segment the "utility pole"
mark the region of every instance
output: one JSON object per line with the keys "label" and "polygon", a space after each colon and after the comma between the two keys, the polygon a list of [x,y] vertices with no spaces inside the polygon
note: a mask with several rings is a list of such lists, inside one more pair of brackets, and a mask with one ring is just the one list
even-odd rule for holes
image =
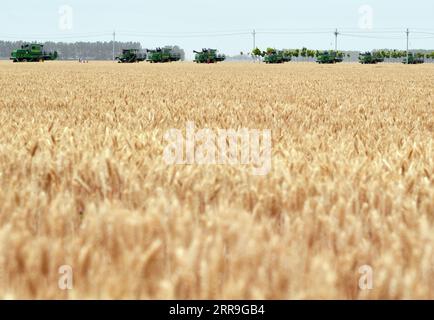
{"label": "utility pole", "polygon": [[407,38],[407,47],[406,45],[407,50],[406,48],[407,52],[406,50],[407,56],[407,65],[409,62],[409,36],[410,32],[408,28],[407,28],[406,32]]}
{"label": "utility pole", "polygon": [[114,63],[115,60],[115,45],[116,37],[116,33],[114,30],[113,35],[113,55],[112,57]]}
{"label": "utility pole", "polygon": [[335,37],[335,52],[337,52],[338,48],[338,37],[339,33],[337,27],[334,33]]}
{"label": "utility pole", "polygon": [[254,28],[252,33],[253,39],[253,48],[251,54],[253,61],[254,63],[255,61],[255,57],[257,57],[253,55],[253,53],[256,48],[256,32]]}

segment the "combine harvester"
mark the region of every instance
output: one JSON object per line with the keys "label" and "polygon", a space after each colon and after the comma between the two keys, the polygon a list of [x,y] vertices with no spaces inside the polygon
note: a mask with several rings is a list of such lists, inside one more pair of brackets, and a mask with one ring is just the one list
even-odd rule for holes
{"label": "combine harvester", "polygon": [[362,64],[375,64],[379,63],[384,62],[384,58],[378,53],[374,52],[375,53],[368,52],[364,52],[366,53],[360,53],[359,56],[359,62]]}
{"label": "combine harvester", "polygon": [[323,51],[325,52],[321,52],[317,55],[317,59],[316,62],[320,64],[334,64],[343,62],[343,57],[336,52],[334,51]]}
{"label": "combine harvester", "polygon": [[208,64],[220,62],[224,61],[226,59],[226,55],[218,54],[216,49],[202,49],[202,51],[200,52],[196,51],[192,51],[197,54],[196,55],[194,61],[194,62],[199,63],[208,63]]}
{"label": "combine harvester", "polygon": [[118,63],[137,63],[143,61],[145,61],[146,57],[143,53],[140,53],[138,49],[123,49],[121,55],[115,58],[118,60]]}
{"label": "combine harvester", "polygon": [[153,63],[164,63],[180,61],[181,59],[181,55],[179,52],[175,52],[173,49],[169,48],[157,48],[154,50],[147,50],[147,57],[146,61]]}
{"label": "combine harvester", "polygon": [[35,43],[30,44],[23,44],[20,49],[17,49],[12,52],[10,60],[14,62],[40,62],[56,60],[58,57],[57,51],[51,52],[46,52],[42,50],[44,45]]}
{"label": "combine harvester", "polygon": [[264,62],[268,64],[280,64],[291,61],[291,56],[287,55],[284,51],[282,51],[273,50],[266,53],[264,58]]}
{"label": "combine harvester", "polygon": [[425,61],[423,57],[416,57],[413,53],[409,53],[408,56],[408,60],[407,62],[407,57],[403,60],[403,64],[421,64],[425,63]]}

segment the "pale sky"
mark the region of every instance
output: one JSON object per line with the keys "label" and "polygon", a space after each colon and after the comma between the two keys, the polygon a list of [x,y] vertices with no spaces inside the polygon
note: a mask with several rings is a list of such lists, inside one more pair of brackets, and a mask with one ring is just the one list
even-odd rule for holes
{"label": "pale sky", "polygon": [[105,0],[24,0],[19,2],[13,1],[2,1],[0,15],[0,40],[55,41],[111,41],[111,33],[115,28],[118,41],[138,41],[146,48],[167,45],[180,45],[191,57],[191,50],[206,47],[218,48],[223,53],[232,54],[251,51],[253,44],[252,34],[247,34],[255,28],[258,32],[256,40],[257,47],[295,48],[304,46],[314,49],[334,49],[333,29],[338,28],[343,34],[338,39],[339,50],[369,50],[377,48],[388,48],[405,49],[406,41],[404,32],[407,27],[419,33],[410,34],[410,48],[415,49],[434,49],[434,0],[414,0],[410,1],[394,0],[315,0],[305,1],[271,0],[264,1],[252,0],[222,0],[216,1],[194,0],[175,1]]}

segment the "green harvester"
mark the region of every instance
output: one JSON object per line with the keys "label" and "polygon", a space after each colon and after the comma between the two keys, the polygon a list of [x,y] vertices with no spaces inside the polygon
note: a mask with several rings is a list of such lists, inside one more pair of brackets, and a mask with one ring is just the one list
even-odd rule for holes
{"label": "green harvester", "polygon": [[175,52],[172,48],[166,47],[168,48],[157,48],[154,50],[147,50],[147,57],[146,61],[153,63],[162,63],[175,62],[181,60],[181,55],[179,52]]}
{"label": "green harvester", "polygon": [[264,62],[268,64],[280,64],[291,61],[291,56],[287,55],[284,51],[280,51],[274,50],[266,53],[264,58]]}
{"label": "green harvester", "polygon": [[323,52],[318,53],[316,62],[320,64],[332,64],[339,63],[343,61],[343,57],[336,52],[334,51],[323,51]]}
{"label": "green harvester", "polygon": [[12,52],[10,60],[14,62],[40,62],[54,60],[58,59],[58,55],[57,51],[51,52],[47,52],[43,51],[43,44],[31,43],[29,44],[23,44],[20,49],[17,49]]}
{"label": "green harvester", "polygon": [[423,64],[425,61],[423,57],[416,57],[413,53],[409,53],[408,56],[408,62],[407,60],[407,56],[403,61],[403,63],[406,64]]}
{"label": "green harvester", "polygon": [[146,56],[139,51],[138,49],[123,49],[121,55],[115,58],[118,60],[118,63],[137,63],[145,60]]}
{"label": "green harvester", "polygon": [[372,53],[370,52],[366,52],[364,53],[360,53],[359,56],[359,62],[362,64],[375,64],[379,63],[384,62],[384,58],[377,52]]}
{"label": "green harvester", "polygon": [[199,63],[209,63],[207,64],[221,62],[225,60],[226,56],[222,54],[218,54],[218,51],[215,49],[205,49],[205,48],[201,50],[203,51],[194,51],[195,55],[195,57],[194,62]]}

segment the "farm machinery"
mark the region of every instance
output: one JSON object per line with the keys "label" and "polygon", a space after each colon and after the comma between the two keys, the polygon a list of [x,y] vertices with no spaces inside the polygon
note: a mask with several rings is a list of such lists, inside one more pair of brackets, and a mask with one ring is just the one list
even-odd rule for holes
{"label": "farm machinery", "polygon": [[194,62],[199,63],[215,63],[224,61],[226,58],[226,56],[222,54],[218,54],[216,49],[202,49],[202,51],[198,52],[199,51],[194,51],[196,54],[194,61]]}
{"label": "farm machinery", "polygon": [[273,50],[266,53],[264,58],[264,62],[268,64],[279,64],[291,61],[291,56],[287,55],[284,51],[282,51]]}
{"label": "farm machinery", "polygon": [[147,50],[147,57],[146,61],[153,63],[162,63],[173,62],[181,60],[181,54],[177,52],[170,48],[157,48],[154,50]]}
{"label": "farm machinery", "polygon": [[115,58],[118,60],[118,63],[135,63],[143,61],[147,58],[146,57],[143,53],[140,53],[138,49],[123,49],[121,55]]}
{"label": "farm machinery", "polygon": [[423,64],[425,62],[423,57],[418,57],[413,54],[414,53],[409,53],[408,56],[408,62],[407,60],[407,56],[403,61],[403,63],[406,64]]}
{"label": "farm machinery", "polygon": [[343,56],[334,51],[325,51],[323,52],[318,53],[316,62],[320,64],[332,64],[339,63],[343,61]]}
{"label": "farm machinery", "polygon": [[17,49],[12,52],[10,60],[14,62],[40,62],[52,60],[56,60],[58,57],[57,51],[51,52],[47,52],[43,51],[43,44],[31,43],[29,44],[23,44],[20,49]]}
{"label": "farm machinery", "polygon": [[368,52],[364,52],[366,53],[360,53],[359,56],[359,62],[362,64],[375,64],[379,63],[384,62],[384,58],[378,53],[374,52],[375,53]]}

